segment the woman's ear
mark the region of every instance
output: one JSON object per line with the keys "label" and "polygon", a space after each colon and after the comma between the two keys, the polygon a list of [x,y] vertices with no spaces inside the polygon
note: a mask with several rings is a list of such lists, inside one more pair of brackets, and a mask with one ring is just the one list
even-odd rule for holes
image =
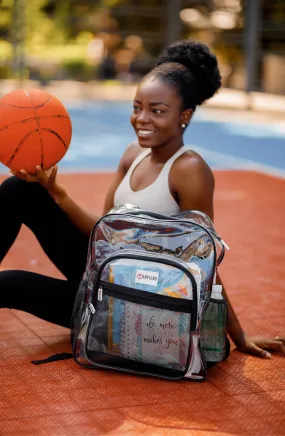
{"label": "woman's ear", "polygon": [[184,110],[181,114],[181,125],[183,124],[187,126],[190,122],[193,115],[193,110],[191,109],[188,109]]}

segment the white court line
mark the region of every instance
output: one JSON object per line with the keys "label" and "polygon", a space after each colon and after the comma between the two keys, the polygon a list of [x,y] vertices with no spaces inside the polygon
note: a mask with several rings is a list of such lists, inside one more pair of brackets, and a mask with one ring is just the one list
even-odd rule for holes
{"label": "white court line", "polygon": [[[214,170],[226,170],[230,169],[243,170],[250,170],[280,178],[285,180],[285,170],[269,165],[264,164],[248,159],[237,157],[227,154],[215,151],[210,150],[193,144],[186,145],[189,146],[203,157],[206,161],[209,160],[213,163],[215,167]],[[117,168],[99,167],[76,167],[71,165],[70,167],[64,168],[60,167],[60,173],[90,173],[95,172],[99,173],[108,172],[114,172]],[[6,170],[8,172],[5,167],[1,165],[0,168],[0,174],[5,174]]]}
{"label": "white court line", "polygon": [[[232,155],[210,150],[193,144],[186,146],[190,147],[202,156],[202,158],[206,160],[210,160],[214,165],[214,170],[228,170],[232,169],[241,170],[250,170],[284,179],[285,179],[285,170],[277,168],[273,166],[264,164],[248,159],[236,157]],[[90,168],[83,167],[81,168],[60,168],[60,172],[68,173],[85,172],[93,172],[95,171],[99,173],[110,172],[114,172],[115,168],[102,167],[98,167]]]}
{"label": "white court line", "polygon": [[242,158],[237,157],[227,154],[215,151],[209,150],[205,148],[190,144],[192,145],[187,145],[198,153],[207,161],[208,159],[212,161],[216,164],[218,168],[224,169],[253,170],[258,172],[285,179],[285,170],[261,163],[259,163],[253,160]]}

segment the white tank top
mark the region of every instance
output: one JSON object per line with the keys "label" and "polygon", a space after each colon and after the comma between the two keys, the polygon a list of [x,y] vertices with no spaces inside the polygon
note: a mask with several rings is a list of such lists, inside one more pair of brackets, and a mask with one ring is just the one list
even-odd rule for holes
{"label": "white tank top", "polygon": [[136,157],[124,178],[118,187],[114,195],[114,206],[128,203],[150,212],[155,212],[167,215],[178,213],[180,210],[179,206],[171,194],[169,187],[169,173],[174,161],[186,151],[192,148],[183,145],[164,165],[156,180],[152,184],[141,190],[137,191],[132,191],[130,184],[131,177],[135,168],[139,165],[139,163],[151,153],[151,149],[147,149]]}

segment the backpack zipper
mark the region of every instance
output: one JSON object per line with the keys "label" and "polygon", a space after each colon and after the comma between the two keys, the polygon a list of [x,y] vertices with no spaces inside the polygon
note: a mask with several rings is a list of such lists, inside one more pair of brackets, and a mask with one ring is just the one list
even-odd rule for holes
{"label": "backpack zipper", "polygon": [[[197,318],[198,307],[198,303],[197,288],[196,281],[192,273],[183,265],[181,265],[179,261],[173,259],[169,259],[165,257],[161,258],[157,256],[154,259],[153,255],[142,255],[134,253],[130,254],[123,250],[124,254],[121,252],[117,254],[112,254],[106,258],[99,268],[95,282],[94,282],[91,294],[92,303],[96,311],[96,300],[99,297],[97,292],[97,298],[95,296],[96,291],[99,287],[100,278],[102,271],[106,264],[113,260],[118,259],[134,259],[141,260],[150,261],[158,263],[165,264],[175,267],[183,271],[187,275],[190,280],[192,285],[193,299],[193,306],[195,310],[191,318],[191,330],[196,330]],[[88,325],[90,326],[91,319]],[[88,329],[89,332],[89,326]]]}
{"label": "backpack zipper", "polygon": [[96,311],[95,308],[92,303],[88,303],[88,308],[92,315],[94,315]]}
{"label": "backpack zipper", "polygon": [[185,299],[181,298],[175,298],[146,291],[139,290],[134,288],[128,287],[123,286],[103,281],[100,281],[101,284],[98,289],[98,295],[97,300],[102,302],[103,298],[103,293],[114,297],[120,299],[138,304],[142,304],[148,306],[158,308],[184,313],[192,313],[192,300]]}

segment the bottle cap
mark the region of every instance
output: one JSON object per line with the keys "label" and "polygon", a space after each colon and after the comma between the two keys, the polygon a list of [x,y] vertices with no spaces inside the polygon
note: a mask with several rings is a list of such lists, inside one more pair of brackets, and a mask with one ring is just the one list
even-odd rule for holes
{"label": "bottle cap", "polygon": [[222,285],[216,284],[214,286],[213,284],[212,292],[218,293],[222,293]]}
{"label": "bottle cap", "polygon": [[222,285],[213,285],[212,289],[212,293],[211,297],[214,299],[221,299],[221,300],[223,299],[222,292]]}

